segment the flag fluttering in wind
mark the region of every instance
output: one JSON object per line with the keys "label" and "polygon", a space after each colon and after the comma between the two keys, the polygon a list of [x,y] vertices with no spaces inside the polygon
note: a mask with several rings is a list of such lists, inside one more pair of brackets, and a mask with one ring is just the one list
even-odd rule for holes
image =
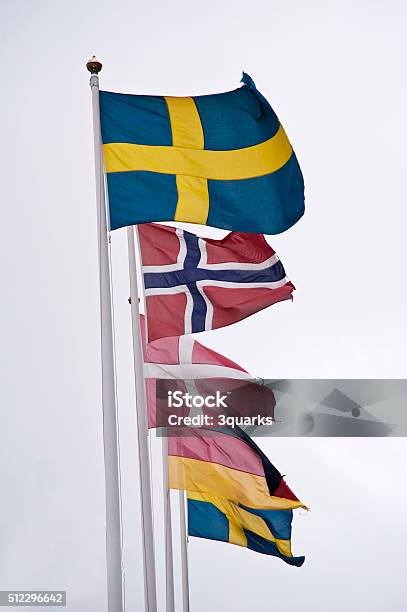
{"label": "flag fluttering in wind", "polygon": [[[170,409],[166,400],[166,391],[170,389],[169,385],[174,381],[183,391],[206,396],[220,391],[228,394],[228,415],[269,417],[274,418],[275,399],[273,391],[268,387],[255,381],[251,375],[239,365],[223,355],[203,345],[189,335],[162,338],[145,345],[145,318],[141,315],[141,328],[143,337],[144,355],[148,408],[148,423],[150,428],[168,425],[168,415],[178,411],[174,407]],[[183,405],[180,414],[186,416],[191,414],[190,409]],[[163,394],[163,402],[158,401]],[[204,407],[203,412],[210,413]]]}
{"label": "flag fluttering in wind", "polygon": [[169,488],[212,494],[252,508],[282,510],[304,507],[285,482],[282,475],[250,437],[238,427],[230,428],[180,428],[177,436],[174,430],[168,440]]}
{"label": "flag fluttering in wind", "polygon": [[285,231],[298,221],[304,211],[304,188],[302,174],[294,152],[285,132],[269,103],[258,91],[250,76],[243,74],[243,87],[226,93],[191,97],[172,97],[122,94],[100,91],[101,128],[108,187],[111,229],[154,221],[180,221],[207,225],[235,231],[274,234]]}
{"label": "flag fluttering in wind", "polygon": [[203,238],[180,229],[158,224],[146,224],[139,227],[139,232],[148,324],[148,342],[167,336],[176,336],[224,327],[241,320],[277,302],[291,299],[294,286],[286,276],[284,268],[277,255],[266,241],[263,235],[233,232],[221,240]]}
{"label": "flag fluttering in wind", "polygon": [[145,339],[145,317],[141,314],[140,321],[144,347],[144,354],[146,378],[165,379],[174,379],[227,378],[249,380],[253,378],[245,369],[227,357],[205,346],[189,335],[164,337],[146,344]]}
{"label": "flag fluttering in wind", "polygon": [[305,560],[305,556],[293,556],[291,548],[291,529],[293,514],[292,510],[261,510],[245,507],[229,500],[206,493],[188,492],[188,535],[197,537],[226,542],[248,548],[256,552],[278,557],[290,565],[301,566]]}

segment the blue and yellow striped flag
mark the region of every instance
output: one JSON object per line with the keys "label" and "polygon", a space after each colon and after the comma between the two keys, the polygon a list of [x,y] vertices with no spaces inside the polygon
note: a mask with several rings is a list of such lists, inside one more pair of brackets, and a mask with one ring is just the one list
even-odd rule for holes
{"label": "blue and yellow striped flag", "polygon": [[191,97],[171,97],[122,94],[100,91],[101,127],[108,187],[111,229],[153,221],[176,221],[202,224],[234,231],[273,234],[285,231],[298,221],[304,211],[304,188],[301,170],[286,134],[271,106],[257,90],[250,77],[244,73],[242,87],[228,93]]}

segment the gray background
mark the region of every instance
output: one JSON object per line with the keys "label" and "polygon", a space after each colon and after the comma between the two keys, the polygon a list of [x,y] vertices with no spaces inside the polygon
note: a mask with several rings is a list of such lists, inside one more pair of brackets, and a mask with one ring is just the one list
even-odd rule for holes
{"label": "gray background", "polygon": [[[84,62],[95,51],[105,63],[101,82],[105,89],[142,93],[188,95],[235,89],[244,68],[276,109],[298,154],[306,179],[307,213],[303,220],[284,235],[270,239],[297,288],[294,304],[282,303],[232,327],[204,335],[204,341],[262,378],[406,378],[405,192],[406,108],[405,68],[407,7],[403,1],[277,1],[171,2],[1,1],[1,157],[2,367],[0,471],[0,589],[66,589],[70,612],[101,612],[105,611],[104,502],[101,425],[96,228],[90,95]],[[301,570],[237,547],[195,539],[189,546],[192,612],[256,609],[398,612],[407,609],[404,566],[406,531],[405,439],[261,439],[262,446],[312,512],[296,515],[293,539],[295,553],[307,555]],[[140,533],[125,231],[113,235],[123,489],[127,610],[142,610]],[[152,440],[156,470],[155,517],[160,607],[163,611],[162,547],[157,440]],[[207,229],[203,235],[221,236],[223,232]]]}

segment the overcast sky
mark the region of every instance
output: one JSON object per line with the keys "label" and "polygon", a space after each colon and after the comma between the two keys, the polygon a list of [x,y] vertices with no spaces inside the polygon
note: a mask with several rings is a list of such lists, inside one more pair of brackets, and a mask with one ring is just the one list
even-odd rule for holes
{"label": "overcast sky", "polygon": [[[406,205],[407,103],[405,74],[407,7],[404,1],[318,0],[170,2],[1,0],[1,157],[2,367],[0,471],[0,589],[67,589],[69,612],[102,612],[106,610],[102,425],[100,385],[97,255],[91,103],[85,61],[95,52],[103,62],[102,88],[133,93],[188,95],[227,91],[238,86],[242,69],[248,72],[279,115],[301,162],[306,182],[306,216],[287,233],[270,239],[297,289],[293,304],[284,302],[226,329],[201,334],[201,341],[234,359],[254,375],[269,378],[406,377]],[[406,510],[405,468],[407,445],[405,439],[291,439],[260,440],[263,448],[312,512],[296,514],[293,533],[294,554],[306,554],[306,563],[300,569],[238,547],[202,540],[190,541],[189,551],[192,612],[264,610],[403,612],[407,606],[405,578]],[[127,611],[143,609],[138,482],[125,230],[117,230],[112,239],[121,435]],[[163,611],[162,534],[158,484],[154,499],[160,607]],[[222,236],[220,230],[200,229],[201,235]],[[159,483],[159,462],[155,454],[154,469]]]}

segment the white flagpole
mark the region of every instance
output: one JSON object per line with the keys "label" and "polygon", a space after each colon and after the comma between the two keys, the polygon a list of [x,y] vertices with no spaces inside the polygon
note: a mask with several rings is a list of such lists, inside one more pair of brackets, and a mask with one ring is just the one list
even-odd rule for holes
{"label": "white flagpole", "polygon": [[[163,513],[165,540],[165,564],[166,586],[166,612],[175,612],[174,578],[173,577],[173,559],[172,536],[171,510],[168,486],[168,442],[166,437],[162,437],[162,444],[163,478]],[[140,268],[141,266],[141,258],[140,247],[138,237],[138,230],[135,226],[135,237],[136,247]],[[148,323],[146,309],[145,307],[145,334],[146,340],[148,335]],[[144,291],[141,289],[142,299],[145,301]]]}
{"label": "white flagpole", "polygon": [[130,287],[132,331],[133,341],[133,350],[136,396],[137,424],[139,459],[140,489],[141,505],[144,579],[145,589],[145,612],[156,612],[157,608],[153,529],[150,473],[149,464],[147,410],[146,393],[144,371],[144,364],[140,326],[139,301],[134,230],[133,226],[127,228]]}
{"label": "white flagpole", "polygon": [[162,444],[163,464],[163,488],[164,518],[165,540],[165,562],[166,584],[166,612],[175,612],[174,576],[173,573],[173,556],[172,533],[171,502],[170,491],[168,485],[168,440],[165,433],[163,432]]}
{"label": "white flagpole", "polygon": [[182,577],[182,588],[183,608],[183,612],[189,612],[190,608],[189,595],[189,572],[188,568],[187,539],[186,514],[186,507],[185,500],[186,492],[180,489],[179,494],[180,527],[181,539],[181,555]]}
{"label": "white flagpole", "polygon": [[94,57],[87,62],[87,68],[91,74],[90,81],[92,97],[94,141],[97,211],[99,269],[100,297],[101,337],[102,388],[104,457],[106,514],[106,552],[108,612],[123,612],[122,554],[120,492],[118,448],[116,388],[115,373],[113,326],[108,229],[102,158],[99,104],[99,74],[103,65]]}

